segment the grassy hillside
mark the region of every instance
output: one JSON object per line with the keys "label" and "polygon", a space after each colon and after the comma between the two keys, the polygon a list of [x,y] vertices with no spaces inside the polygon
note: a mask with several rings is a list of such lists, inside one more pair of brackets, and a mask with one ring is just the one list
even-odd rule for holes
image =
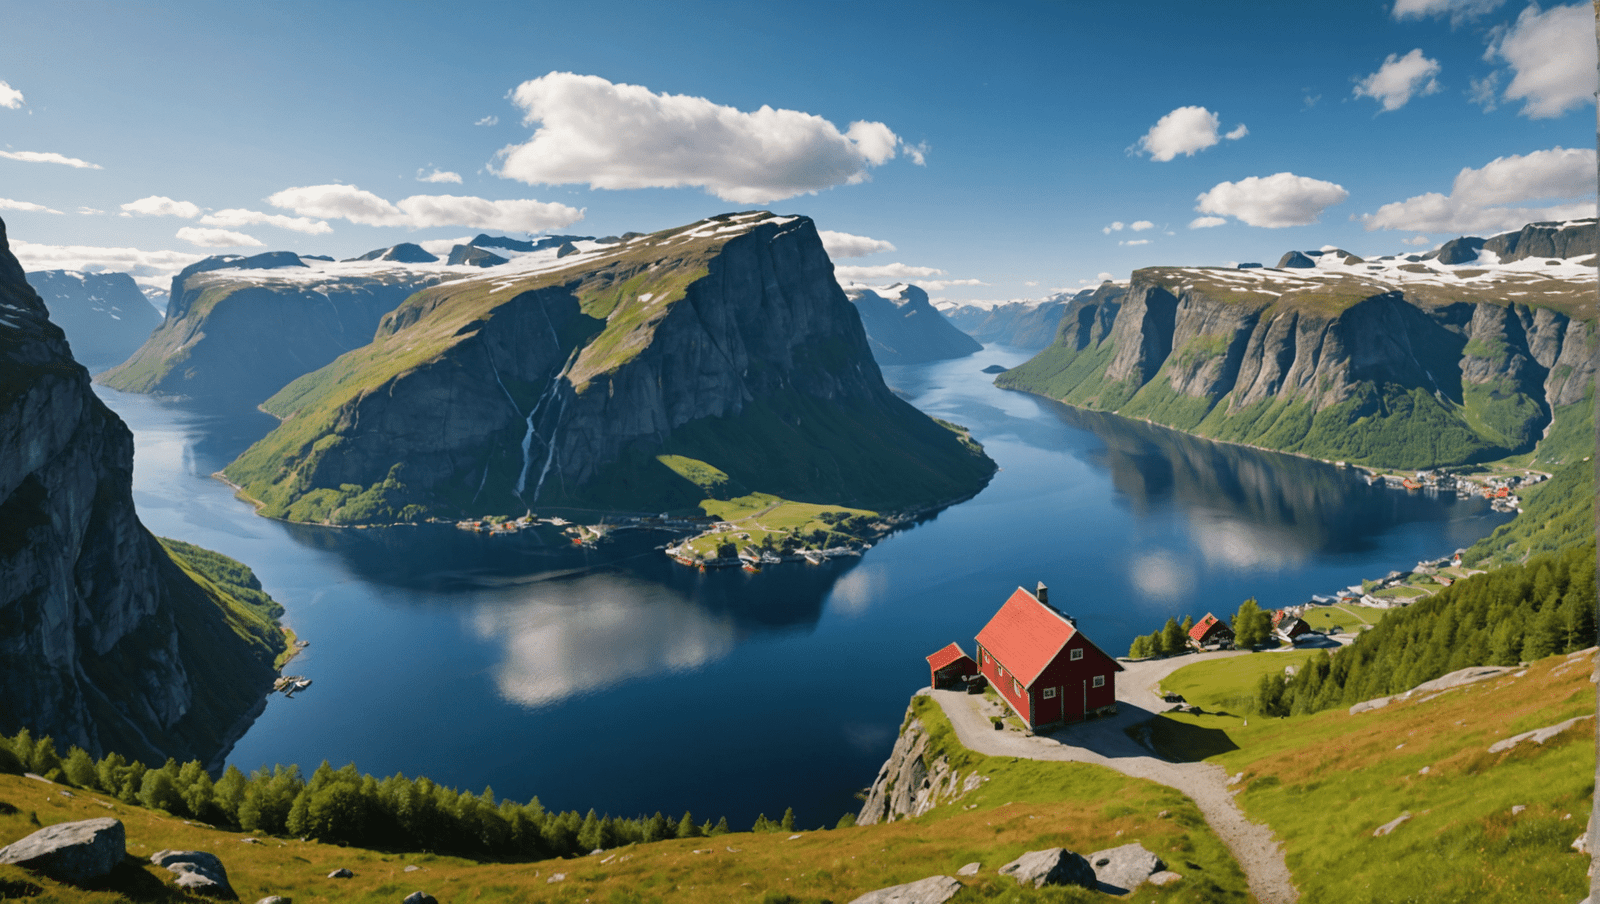
{"label": "grassy hillside", "polygon": [[1556,469],[1550,480],[1522,490],[1522,510],[1516,517],[1470,547],[1463,557],[1465,563],[1481,568],[1523,562],[1534,556],[1562,551],[1595,538],[1595,499],[1594,462],[1581,459]]}

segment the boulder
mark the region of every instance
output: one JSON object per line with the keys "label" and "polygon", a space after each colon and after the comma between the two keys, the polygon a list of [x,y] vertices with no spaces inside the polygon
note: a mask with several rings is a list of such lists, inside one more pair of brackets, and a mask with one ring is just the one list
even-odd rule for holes
{"label": "boulder", "polygon": [[1530,741],[1541,745],[1546,741],[1565,732],[1581,721],[1594,718],[1592,715],[1584,715],[1569,719],[1555,725],[1518,734],[1494,743],[1488,749],[1490,754],[1499,753],[1511,749],[1524,741]]}
{"label": "boulder", "polygon": [[126,855],[126,838],[123,824],[115,818],[98,818],[58,824],[44,828],[0,849],[0,864],[13,864],[42,873],[59,881],[80,884],[107,875]]}
{"label": "boulder", "polygon": [[1098,882],[1095,872],[1086,859],[1074,852],[1061,848],[1053,848],[1044,850],[1028,852],[997,870],[1001,874],[1011,876],[1021,884],[1039,888],[1049,885],[1076,885],[1091,889],[1097,888]]}
{"label": "boulder", "polygon": [[343,879],[352,878],[354,874],[346,868],[341,867],[329,873],[327,878],[334,879]]}
{"label": "boulder", "polygon": [[1087,858],[1104,892],[1119,894],[1130,892],[1148,880],[1150,876],[1165,869],[1166,865],[1161,859],[1138,843],[1130,843],[1116,848],[1095,852]]}
{"label": "boulder", "polygon": [[1164,870],[1150,876],[1148,882],[1159,887],[1164,886],[1182,879],[1182,875],[1171,871]]}
{"label": "boulder", "polygon": [[1395,819],[1376,828],[1373,833],[1373,837],[1383,837],[1392,832],[1402,824],[1410,819],[1412,814],[1405,812]]}
{"label": "boulder", "polygon": [[410,872],[417,871],[422,868],[414,864],[412,865],[408,865],[404,868],[403,872]]}
{"label": "boulder", "polygon": [[229,883],[225,869],[219,858],[209,852],[164,850],[151,856],[151,862],[176,874],[175,884],[189,891],[208,896],[235,898],[236,894]]}
{"label": "boulder", "polygon": [[878,889],[855,898],[850,904],[943,904],[961,890],[962,886],[958,880],[947,876],[932,876],[916,882]]}
{"label": "boulder", "polygon": [[970,876],[975,875],[981,870],[981,864],[978,862],[973,862],[965,865],[958,869],[957,874],[961,876]]}
{"label": "boulder", "polygon": [[271,895],[259,899],[255,904],[292,904],[292,900],[290,897],[275,895]]}
{"label": "boulder", "polygon": [[425,892],[419,890],[412,893],[404,898],[402,904],[438,904],[437,900],[431,895]]}

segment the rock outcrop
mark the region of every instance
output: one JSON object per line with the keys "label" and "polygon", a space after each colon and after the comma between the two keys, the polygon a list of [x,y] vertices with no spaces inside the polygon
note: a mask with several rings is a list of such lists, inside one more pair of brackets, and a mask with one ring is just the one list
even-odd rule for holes
{"label": "rock outcrop", "polygon": [[939,755],[931,764],[926,761],[930,739],[921,722],[912,715],[913,710],[908,709],[906,722],[889,757],[881,768],[871,787],[856,820],[856,825],[868,825],[920,816],[936,806],[957,801],[986,782],[988,778],[974,771],[964,775],[950,766],[948,755]]}
{"label": "rock outcrop", "polygon": [[944,904],[962,889],[961,883],[950,876],[933,876],[915,882],[874,890],[852,900],[849,904]]}
{"label": "rock outcrop", "polygon": [[90,273],[62,270],[28,272],[27,280],[45,303],[51,320],[65,333],[75,359],[93,373],[121,363],[140,348],[162,321],[162,315],[153,308],[132,278],[124,273]]}
{"label": "rock outcrop", "polygon": [[190,892],[211,897],[235,898],[236,894],[228,879],[226,870],[220,859],[209,852],[191,851],[163,850],[151,856],[150,861],[157,866],[163,867],[175,874],[174,884]]}
{"label": "rock outcrop", "polygon": [[1138,843],[1131,843],[1114,848],[1095,852],[1086,857],[1103,891],[1113,894],[1124,894],[1132,891],[1158,873],[1166,869],[1165,862]]}
{"label": "rock outcrop", "polygon": [[1095,890],[1099,881],[1094,870],[1084,857],[1072,851],[1060,847],[1028,852],[997,870],[1000,874],[1012,877],[1021,885],[1037,888],[1049,886],[1074,885]]}
{"label": "rock outcrop", "polygon": [[963,498],[981,487],[995,467],[974,446],[895,397],[883,383],[855,310],[846,300],[810,219],[757,213],[724,216],[620,243],[592,244],[532,268],[524,261],[421,291],[383,318],[373,342],[288,385],[262,406],[287,422],[227,467],[226,475],[264,505],[263,514],[296,520],[346,522],[391,521],[423,513],[519,514],[536,505],[655,511],[695,506],[709,494],[759,491],[793,499],[894,510]]}
{"label": "rock outcrop", "polygon": [[9,249],[0,222],[0,730],[10,734],[24,727],[53,737],[61,748],[74,743],[98,756],[109,750],[158,763],[171,756],[209,760],[226,750],[263,703],[272,680],[274,654],[283,648],[282,634],[268,624],[259,635],[232,624],[223,605],[186,574],[136,518],[131,493],[133,448],[131,432],[92,392],[87,371],[73,360],[62,332],[51,321]]}
{"label": "rock outcrop", "polygon": [[[1039,393],[1079,406],[1141,418],[1201,435],[1334,460],[1388,467],[1429,467],[1487,460],[1527,451],[1552,431],[1575,437],[1592,421],[1586,397],[1594,378],[1595,319],[1592,272],[1569,266],[1453,270],[1441,264],[1387,262],[1344,264],[1336,252],[1319,252],[1313,267],[1295,271],[1152,268],[1135,272],[1126,296],[1114,301],[1080,297],[1069,304],[1056,344],[998,378],[997,385]],[[1547,233],[1530,225],[1532,246],[1559,244],[1568,252],[1581,242],[1582,227]]]}
{"label": "rock outcrop", "polygon": [[117,819],[106,817],[58,824],[43,828],[5,847],[0,849],[0,864],[12,864],[37,871],[60,881],[76,884],[87,883],[109,874],[126,854],[126,839],[124,825]]}
{"label": "rock outcrop", "polygon": [[846,297],[857,307],[874,359],[881,365],[912,364],[963,357],[982,349],[982,344],[956,327],[930,304],[926,292],[919,287],[902,283],[884,287],[852,286],[845,290]]}

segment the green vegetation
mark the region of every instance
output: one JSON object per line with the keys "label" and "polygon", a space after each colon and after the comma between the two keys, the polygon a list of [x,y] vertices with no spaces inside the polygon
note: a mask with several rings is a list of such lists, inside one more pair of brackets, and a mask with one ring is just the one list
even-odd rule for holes
{"label": "green vegetation", "polygon": [[1241,653],[1237,655],[1207,660],[1183,667],[1161,681],[1162,691],[1181,694],[1187,702],[1208,710],[1248,715],[1256,711],[1256,688],[1264,675],[1283,674],[1286,668],[1297,668],[1308,660],[1323,654],[1316,650],[1286,650],[1255,654]]}
{"label": "green vegetation", "polygon": [[1231,625],[1235,634],[1234,646],[1241,649],[1251,649],[1268,644],[1273,639],[1272,610],[1263,610],[1253,597],[1242,602],[1237,611]]}
{"label": "green vegetation", "polygon": [[[1302,618],[1313,630],[1328,632],[1337,627],[1345,633],[1353,633],[1363,626],[1375,625],[1388,610],[1357,604],[1337,604],[1330,606],[1309,606],[1304,609]],[[1380,591],[1376,595],[1399,595],[1400,588],[1390,588],[1390,590]],[[1425,595],[1423,591],[1417,590],[1411,592],[1419,595]]]}
{"label": "green vegetation", "polygon": [[1172,655],[1186,651],[1188,647],[1188,634],[1194,623],[1192,616],[1185,615],[1181,623],[1174,618],[1169,618],[1163,628],[1144,636],[1136,637],[1130,647],[1129,657],[1135,659]]}
{"label": "green vegetation", "polygon": [[740,551],[790,553],[797,550],[859,545],[882,532],[883,525],[877,522],[878,512],[846,508],[838,509],[816,504],[794,502],[766,494],[750,494],[730,500],[706,500],[700,504],[707,515],[734,525],[732,530],[705,533],[683,543],[689,553],[703,559],[721,557],[722,547],[731,543]]}
{"label": "green vegetation", "polygon": [[1507,563],[1525,562],[1532,556],[1563,551],[1586,541],[1592,542],[1595,528],[1595,503],[1594,462],[1581,460],[1557,468],[1550,480],[1522,489],[1522,513],[1470,547],[1463,556],[1463,562],[1481,568]]}

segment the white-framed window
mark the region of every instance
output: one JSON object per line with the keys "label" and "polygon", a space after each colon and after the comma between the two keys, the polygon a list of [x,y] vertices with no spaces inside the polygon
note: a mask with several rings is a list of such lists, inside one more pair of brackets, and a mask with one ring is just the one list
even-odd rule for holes
{"label": "white-framed window", "polygon": [[1054,699],[1056,696],[1056,688],[1048,687],[1043,690],[1043,699]]}
{"label": "white-framed window", "polygon": [[1105,683],[1105,675],[1096,675],[1093,679],[1092,686],[1096,688],[1104,687]]}
{"label": "white-framed window", "polygon": [[1019,681],[1013,678],[1013,683],[1014,691],[1016,695],[1021,696],[1022,692],[1022,687]]}
{"label": "white-framed window", "polygon": [[1083,659],[1084,652],[1082,648],[1075,648],[1070,651],[1069,658],[1070,661],[1077,661]]}

